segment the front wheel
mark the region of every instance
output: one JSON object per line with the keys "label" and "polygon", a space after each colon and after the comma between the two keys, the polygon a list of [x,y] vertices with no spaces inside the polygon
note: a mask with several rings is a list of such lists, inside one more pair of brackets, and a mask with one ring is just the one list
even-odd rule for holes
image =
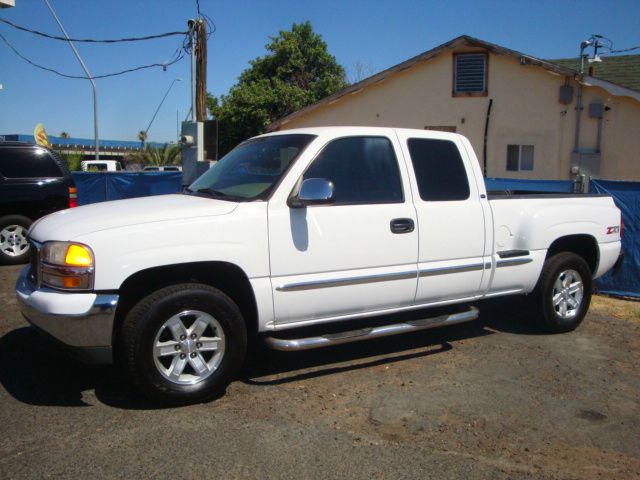
{"label": "front wheel", "polygon": [[533,306],[541,318],[546,329],[554,333],[573,331],[583,320],[588,310],[592,293],[592,275],[588,265],[584,259],[576,254],[569,252],[562,252],[551,257],[546,260],[539,280],[532,296]]}
{"label": "front wheel", "polygon": [[247,337],[245,323],[238,308],[232,300],[219,290],[203,284],[180,284],[163,288],[146,297],[136,304],[127,315],[123,323],[121,339],[123,362],[126,372],[140,391],[152,400],[177,405],[207,401],[222,393],[242,365],[246,353]]}

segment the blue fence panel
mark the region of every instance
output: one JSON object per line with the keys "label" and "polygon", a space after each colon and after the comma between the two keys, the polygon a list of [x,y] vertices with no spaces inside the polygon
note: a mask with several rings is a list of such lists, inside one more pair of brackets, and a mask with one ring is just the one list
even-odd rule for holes
{"label": "blue fence panel", "polygon": [[179,172],[150,172],[148,173],[121,173],[107,175],[107,195],[109,200],[123,199],[174,193],[180,192],[182,187],[182,174]]}
{"label": "blue fence panel", "polygon": [[105,201],[175,193],[180,192],[182,187],[182,172],[109,172],[105,173],[95,172],[74,172],[72,174],[78,190],[78,205],[83,205]]}
{"label": "blue fence panel", "polygon": [[543,180],[519,179],[497,178],[485,178],[486,187],[488,191],[496,190],[500,191],[505,190],[528,191],[535,192],[564,193],[573,193],[574,183],[572,180]]}
{"label": "blue fence panel", "polygon": [[79,206],[105,201],[107,200],[106,191],[106,173],[82,172],[73,172],[72,175],[77,188],[77,200]]}
{"label": "blue fence panel", "polygon": [[640,298],[640,182],[597,180],[590,180],[590,192],[610,194],[617,206],[621,210],[624,221],[624,228],[622,240],[622,249],[625,255],[625,259],[621,269],[616,275],[611,271],[596,281],[597,290],[604,293]]}
{"label": "blue fence panel", "polygon": [[[610,194],[622,212],[625,223],[622,245],[626,257],[622,268],[618,274],[608,273],[597,281],[597,289],[604,293],[636,297],[640,298],[640,182],[631,182],[596,180],[590,180],[591,192]],[[78,205],[84,205],[103,201],[175,193],[182,189],[182,174],[178,172],[125,172],[118,173],[74,172],[73,176],[78,190]],[[507,190],[558,193],[571,193],[573,189],[573,180],[533,180],[494,178],[485,179],[487,190]]]}

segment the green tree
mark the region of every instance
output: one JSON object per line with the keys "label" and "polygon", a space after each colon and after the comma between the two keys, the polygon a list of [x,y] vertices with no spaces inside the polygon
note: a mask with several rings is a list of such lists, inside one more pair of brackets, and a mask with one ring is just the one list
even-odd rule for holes
{"label": "green tree", "polygon": [[81,162],[84,158],[82,154],[78,153],[64,153],[62,150],[54,149],[67,165],[70,171],[81,171]]}
{"label": "green tree", "polygon": [[137,135],[137,137],[141,142],[143,146],[145,146],[147,138],[147,132],[143,130],[141,130]]}
{"label": "green tree", "polygon": [[138,152],[133,156],[136,162],[146,165],[162,165],[181,164],[181,146],[177,144],[172,145],[166,144],[159,148],[149,145],[147,145],[144,150]]}
{"label": "green tree", "polygon": [[237,83],[230,89],[229,93],[218,98],[208,94],[208,107],[213,116],[219,121],[219,151],[223,155],[244,139],[264,132],[267,126],[272,122],[338,91],[346,86],[345,71],[328,52],[327,45],[313,29],[308,21],[300,24],[294,23],[290,31],[280,31],[278,37],[270,37],[271,42],[266,45],[267,54],[250,62],[251,66],[241,74]]}
{"label": "green tree", "polygon": [[63,138],[70,138],[70,134],[68,132],[64,131],[63,130],[60,134],[60,137]]}

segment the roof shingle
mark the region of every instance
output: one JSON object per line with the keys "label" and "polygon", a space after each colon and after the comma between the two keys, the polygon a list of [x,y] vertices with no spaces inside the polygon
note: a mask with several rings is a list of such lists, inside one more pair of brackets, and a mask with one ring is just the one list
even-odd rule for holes
{"label": "roof shingle", "polygon": [[[640,55],[624,55],[620,56],[612,56],[602,57],[602,62],[585,63],[585,74],[620,85],[633,90],[640,91]],[[580,67],[578,58],[572,58],[568,59],[553,59],[548,61],[563,67],[572,69],[578,72]],[[593,69],[592,74],[589,69]]]}

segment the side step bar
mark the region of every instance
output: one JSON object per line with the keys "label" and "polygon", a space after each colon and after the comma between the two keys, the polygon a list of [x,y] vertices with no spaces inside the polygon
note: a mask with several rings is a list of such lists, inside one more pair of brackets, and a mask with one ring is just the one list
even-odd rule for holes
{"label": "side step bar", "polygon": [[311,337],[294,339],[282,339],[271,337],[264,338],[264,343],[270,348],[281,351],[299,351],[378,338],[399,334],[466,322],[477,319],[479,315],[478,308],[471,307],[466,311],[453,314],[421,319],[400,323],[360,329]]}

